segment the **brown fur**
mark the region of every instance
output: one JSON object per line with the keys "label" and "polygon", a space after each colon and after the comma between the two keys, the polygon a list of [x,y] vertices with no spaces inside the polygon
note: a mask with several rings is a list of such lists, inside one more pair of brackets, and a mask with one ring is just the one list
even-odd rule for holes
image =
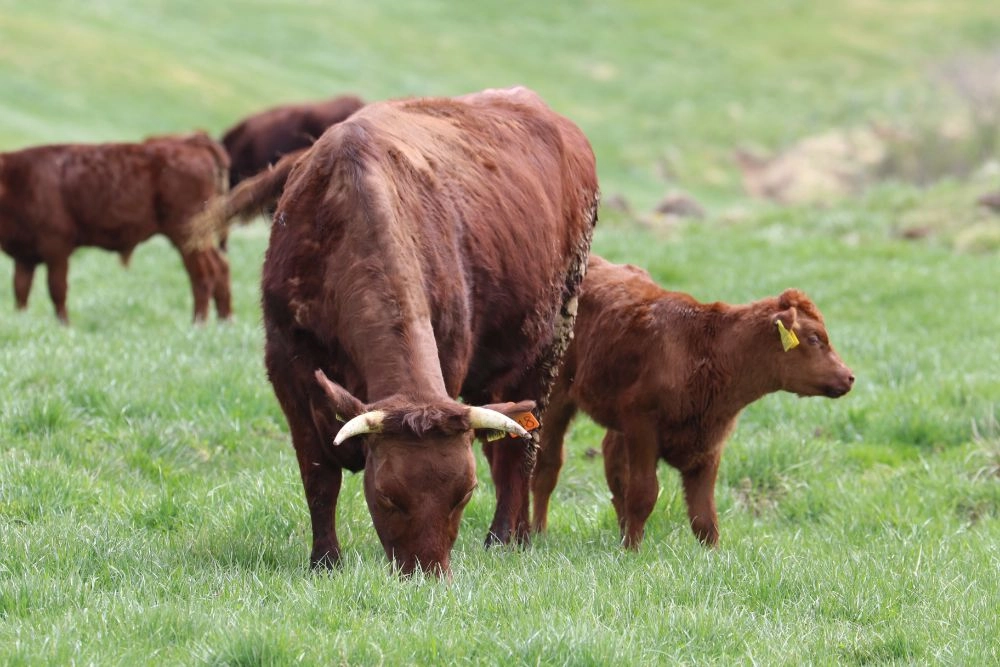
{"label": "brown fur", "polygon": [[221,140],[231,158],[230,186],[234,187],[243,180],[254,176],[286,155],[310,146],[329,127],[344,120],[364,105],[362,100],[354,96],[341,96],[322,101],[273,107],[247,117],[225,132]]}
{"label": "brown fur", "polygon": [[[660,458],[681,472],[692,530],[706,545],[716,545],[719,534],[713,491],[723,447],[742,409],[770,392],[787,391],[804,396],[839,397],[849,391],[855,378],[831,347],[820,312],[802,292],[790,288],[780,295],[737,307],[722,303],[702,304],[685,294],[663,290],[641,268],[613,264],[591,255],[572,343],[565,356],[544,417],[541,449],[532,486],[534,501],[533,530],[546,529],[548,502],[563,462],[563,435],[578,408],[608,430],[603,443],[606,474],[625,546],[637,549],[658,494],[656,464]],[[797,334],[801,345],[784,352],[777,327],[778,320]]]}
{"label": "brown fur", "polygon": [[228,318],[231,312],[228,263],[213,243],[198,249],[189,248],[190,218],[211,198],[225,191],[228,158],[222,148],[203,132],[185,135],[153,137],[141,143],[48,145],[0,154],[0,247],[15,260],[14,290],[18,309],[25,309],[36,265],[43,263],[47,266],[49,292],[60,320],[68,324],[66,305],[68,258],[77,247],[94,246],[120,253],[125,264],[136,245],[156,234],[164,234],[180,252],[190,279],[194,298],[194,320],[206,320],[210,298],[214,298],[219,317]]}
{"label": "brown fur", "polygon": [[[569,334],[596,215],[597,183],[593,153],[579,128],[550,110],[531,90],[493,90],[457,98],[399,100],[370,105],[328,131],[284,172],[264,174],[232,192],[250,203],[282,189],[262,277],[267,371],[288,420],[313,521],[313,565],[329,565],[340,559],[334,516],[343,469],[365,469],[365,491],[373,522],[388,556],[406,573],[417,567],[445,573],[463,509],[476,482],[465,408],[454,400],[460,395],[470,404],[526,400],[489,406],[510,415],[544,403]],[[528,483],[534,444],[507,438],[485,446],[499,497],[489,540],[504,542],[527,537]],[[381,432],[330,445],[342,421],[372,409],[390,414]],[[223,204],[230,215],[241,215],[247,206]]]}

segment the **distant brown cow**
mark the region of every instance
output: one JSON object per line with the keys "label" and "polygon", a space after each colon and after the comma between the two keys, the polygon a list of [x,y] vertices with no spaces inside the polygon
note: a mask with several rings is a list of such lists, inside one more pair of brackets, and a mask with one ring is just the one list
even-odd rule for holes
{"label": "distant brown cow", "polygon": [[249,116],[225,132],[221,140],[231,158],[230,187],[264,170],[268,165],[275,163],[283,156],[309,146],[329,127],[344,120],[365,104],[360,98],[353,96],[342,96],[317,102],[295,104],[274,107]]}
{"label": "distant brown cow", "polygon": [[[371,104],[326,132],[311,149],[236,187],[228,199],[253,207],[282,191],[263,268],[262,288],[268,376],[289,423],[312,520],[312,565],[329,567],[341,558],[334,517],[343,471],[365,469],[364,489],[373,522],[388,557],[403,571],[447,572],[462,513],[477,484],[472,444],[474,430],[518,434],[485,445],[499,496],[488,542],[527,537],[529,478],[535,446],[523,428],[512,420],[544,402],[569,337],[596,214],[597,182],[593,152],[581,131],[526,88],[487,91],[462,97],[401,100]],[[220,207],[227,216],[242,213],[240,203]]]}
{"label": "distant brown cow", "polygon": [[59,319],[68,324],[66,305],[68,258],[77,247],[94,246],[120,253],[124,264],[136,246],[156,234],[164,234],[181,253],[194,294],[194,320],[206,319],[210,297],[214,297],[219,318],[228,318],[231,312],[228,263],[214,246],[198,250],[189,249],[190,219],[211,198],[227,190],[228,157],[222,147],[203,132],[184,135],[154,137],[140,143],[46,145],[0,154],[0,247],[15,260],[14,290],[18,309],[26,308],[36,265],[43,263],[47,266],[49,292]]}
{"label": "distant brown cow", "polygon": [[627,265],[616,265],[592,255],[581,295],[574,339],[567,352],[543,419],[542,445],[532,485],[534,500],[533,530],[546,529],[548,503],[562,464],[564,431],[579,408],[608,430],[603,441],[605,469],[625,547],[638,548],[658,494],[657,463],[660,458],[680,471],[692,530],[705,545],[715,545],[720,537],[713,492],[724,443],[743,408],[767,394],[783,390],[803,396],[841,397],[851,389],[855,378],[830,345],[821,313],[802,292],[790,288],[778,296],[735,307],[722,303],[701,304],[686,294],[662,290],[643,270]]}

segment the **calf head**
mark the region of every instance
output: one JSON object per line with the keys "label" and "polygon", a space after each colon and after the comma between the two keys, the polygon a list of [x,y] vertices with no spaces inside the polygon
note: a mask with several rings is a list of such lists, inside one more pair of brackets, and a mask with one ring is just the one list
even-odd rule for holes
{"label": "calf head", "polygon": [[803,396],[822,396],[837,398],[847,393],[854,383],[854,375],[831,346],[822,316],[814,304],[799,290],[787,289],[778,297],[777,312],[769,315],[769,335],[774,338],[769,350],[778,356],[777,365],[781,389]]}
{"label": "calf head", "polygon": [[316,378],[339,416],[346,421],[333,442],[338,445],[350,438],[364,436],[366,448],[364,492],[376,531],[387,555],[402,573],[410,575],[417,567],[437,575],[448,574],[451,549],[455,542],[462,513],[477,485],[472,443],[475,430],[496,431],[524,437],[529,435],[512,417],[534,409],[534,402],[506,403],[480,407],[468,407],[450,399],[419,403],[396,396],[367,406],[317,370]]}

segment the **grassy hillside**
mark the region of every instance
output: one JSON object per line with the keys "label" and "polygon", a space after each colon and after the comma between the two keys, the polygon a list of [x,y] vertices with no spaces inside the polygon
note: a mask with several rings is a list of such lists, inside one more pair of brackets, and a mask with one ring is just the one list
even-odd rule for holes
{"label": "grassy hillside", "polygon": [[[0,664],[313,664],[996,663],[1000,596],[1000,310],[998,253],[987,240],[1000,221],[971,207],[972,194],[997,183],[987,169],[968,182],[950,178],[923,190],[901,182],[875,185],[864,196],[820,208],[761,206],[744,199],[730,153],[740,143],[778,149],[805,135],[890,118],[930,124],[966,102],[934,74],[943,62],[1000,48],[1000,14],[986,2],[724,2],[529,3],[497,2],[236,3],[0,2],[0,150],[49,141],[128,139],[198,126],[216,132],[260,106],[351,90],[371,99],[410,94],[448,94],[513,83],[529,84],[586,129],[597,151],[603,187],[647,209],[670,187],[693,191],[710,209],[701,222],[638,221],[604,210],[593,249],[611,259],[641,264],[665,285],[711,300],[745,302],[797,285],[823,309],[834,345],[859,377],[855,390],[838,401],[772,395],[747,409],[725,455],[717,491],[723,537],[719,550],[706,553],[691,536],[675,472],[661,469],[662,492],[640,553],[622,553],[599,459],[588,456],[603,433],[585,418],[575,423],[547,534],[525,552],[480,548],[494,508],[488,474],[468,507],[454,553],[454,581],[399,581],[387,572],[356,475],[346,478],[337,517],[346,565],[330,577],[308,572],[309,522],[286,425],[264,375],[257,282],[268,232],[261,222],[236,231],[231,241],[235,322],[190,328],[190,295],[180,261],[162,238],[139,247],[127,272],[109,253],[83,249],[70,261],[70,329],[57,327],[40,274],[27,313],[14,313],[9,257],[0,261]],[[902,238],[912,226],[931,228],[926,238]]]}

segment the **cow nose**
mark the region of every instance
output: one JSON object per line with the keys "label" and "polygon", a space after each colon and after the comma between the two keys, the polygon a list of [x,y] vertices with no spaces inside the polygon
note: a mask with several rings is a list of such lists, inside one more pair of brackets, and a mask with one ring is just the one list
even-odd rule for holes
{"label": "cow nose", "polygon": [[849,374],[847,380],[849,385],[852,387],[855,381],[855,377],[853,374]]}

